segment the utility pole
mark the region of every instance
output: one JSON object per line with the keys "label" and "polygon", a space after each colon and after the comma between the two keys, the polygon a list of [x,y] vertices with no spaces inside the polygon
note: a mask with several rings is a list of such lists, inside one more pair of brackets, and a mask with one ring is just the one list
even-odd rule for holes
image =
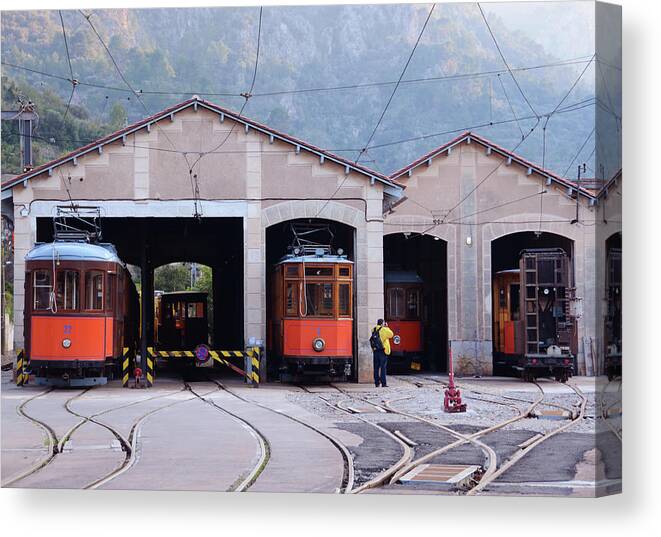
{"label": "utility pole", "polygon": [[31,101],[25,102],[19,100],[19,110],[13,111],[2,111],[1,115],[2,121],[18,121],[21,163],[21,172],[27,171],[33,168],[32,140],[33,122],[38,120],[38,116],[35,110],[36,106]]}
{"label": "utility pole", "polygon": [[580,195],[581,173],[586,173],[586,164],[584,163],[579,165],[578,166],[577,176],[576,191],[576,209],[575,218],[569,224],[577,224],[579,221],[579,213]]}

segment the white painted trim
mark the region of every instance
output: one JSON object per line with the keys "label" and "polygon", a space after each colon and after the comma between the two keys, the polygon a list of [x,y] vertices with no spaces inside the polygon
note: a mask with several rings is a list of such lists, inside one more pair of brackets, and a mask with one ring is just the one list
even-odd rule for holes
{"label": "white painted trim", "polygon": [[[83,201],[73,200],[73,202],[83,205],[92,205],[100,207],[102,217],[192,217],[194,211],[192,200],[166,200],[130,201],[126,200],[116,201],[104,201],[96,202],[88,200]],[[248,206],[249,202],[242,200],[226,200],[222,201],[208,200],[201,200],[204,217],[247,217]],[[66,202],[59,200],[36,200],[30,206],[30,217],[51,217],[55,214],[57,206],[62,206]]]}

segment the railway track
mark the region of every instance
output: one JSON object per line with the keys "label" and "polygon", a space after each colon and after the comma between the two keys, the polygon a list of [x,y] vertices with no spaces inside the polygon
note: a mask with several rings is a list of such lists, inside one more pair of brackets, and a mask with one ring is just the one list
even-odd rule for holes
{"label": "railway track", "polygon": [[[387,412],[398,414],[411,419],[422,422],[451,434],[456,440],[417,459],[413,460],[414,449],[400,437],[390,434],[401,446],[403,454],[401,458],[373,479],[352,491],[356,493],[382,485],[395,483],[404,475],[416,467],[440,455],[465,444],[470,443],[481,449],[485,455],[486,465],[478,481],[474,482],[464,493],[470,495],[477,494],[539,445],[545,441],[569,428],[584,416],[587,399],[577,387],[568,385],[580,399],[578,413],[566,406],[545,400],[546,393],[539,384],[535,383],[539,391],[539,396],[532,401],[526,399],[483,392],[473,392],[482,395],[502,397],[505,401],[469,396],[471,398],[510,407],[515,411],[515,415],[498,423],[468,435],[461,434],[451,428],[426,418],[397,409],[393,405],[398,402],[412,399],[415,396],[410,396],[384,401],[382,405],[366,398],[360,397],[334,385],[333,387],[348,397],[378,407]],[[538,406],[546,406],[571,411],[571,421],[542,435],[500,465],[494,450],[479,439],[484,436],[530,416]],[[383,431],[384,428],[359,416],[355,416]],[[333,405],[343,410],[350,411],[341,402]],[[509,401],[526,404],[525,409]]]}
{"label": "railway track", "polygon": [[66,400],[63,406],[67,413],[79,418],[78,422],[71,427],[59,438],[53,428],[48,423],[29,414],[26,410],[26,406],[32,401],[53,391],[52,387],[28,399],[21,404],[17,410],[24,417],[37,425],[45,431],[48,441],[48,455],[32,467],[7,481],[2,483],[3,487],[11,486],[39,472],[56,459],[58,455],[64,453],[66,444],[80,427],[87,423],[92,423],[108,431],[118,440],[125,457],[121,464],[110,472],[84,485],[82,489],[94,489],[113,479],[125,471],[132,464],[135,445],[134,439],[137,426],[148,416],[170,405],[165,405],[152,410],[142,415],[132,426],[130,435],[127,439],[115,428],[96,419],[101,416],[142,403],[171,395],[177,392],[171,392],[119,405],[91,415],[84,415],[72,409],[71,404],[95,388],[88,388],[83,390]]}
{"label": "railway track", "polygon": [[[243,474],[231,485],[227,492],[243,492],[248,490],[253,483],[257,480],[268,464],[271,454],[271,448],[268,439],[253,425],[246,420],[224,408],[211,399],[206,397],[214,392],[208,392],[203,395],[194,390],[189,381],[184,383],[187,389],[198,398],[216,410],[228,416],[234,421],[247,430],[256,441],[259,447],[259,455],[258,460],[254,466],[247,475]],[[220,384],[216,383],[216,391],[225,390]]]}
{"label": "railway track", "polygon": [[[599,395],[599,408],[600,415],[606,425],[621,443],[622,439],[622,430],[613,424],[610,417],[610,410],[614,407],[622,402],[621,397],[622,382],[620,377],[615,379],[610,380],[605,384]],[[617,382],[617,393],[619,397],[613,402],[609,404],[606,401],[606,397],[608,393],[608,386]]]}
{"label": "railway track", "polygon": [[273,413],[280,415],[309,429],[320,435],[332,443],[340,453],[342,457],[344,465],[342,485],[337,493],[350,493],[353,487],[355,477],[352,457],[346,446],[333,436],[325,431],[307,422],[248,398],[244,397],[228,387],[224,384],[216,379],[210,378],[209,380],[220,388],[240,400],[249,404],[254,405]]}

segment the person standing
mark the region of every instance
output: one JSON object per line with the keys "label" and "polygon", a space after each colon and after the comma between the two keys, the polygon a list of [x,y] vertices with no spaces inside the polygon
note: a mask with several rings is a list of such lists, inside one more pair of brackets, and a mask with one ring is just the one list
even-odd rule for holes
{"label": "person standing", "polygon": [[370,338],[370,343],[373,353],[374,382],[376,387],[387,387],[386,371],[387,367],[387,358],[391,351],[390,346],[390,340],[394,335],[392,331],[383,319],[378,319],[377,324],[372,330]]}

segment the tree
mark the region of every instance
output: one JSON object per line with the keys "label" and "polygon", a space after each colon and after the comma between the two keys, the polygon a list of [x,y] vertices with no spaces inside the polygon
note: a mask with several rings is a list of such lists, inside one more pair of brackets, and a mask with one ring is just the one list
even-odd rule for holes
{"label": "tree", "polygon": [[118,130],[124,127],[127,123],[128,119],[128,115],[126,110],[122,104],[118,102],[115,102],[110,110],[109,115],[109,124],[112,130]]}
{"label": "tree", "polygon": [[154,272],[154,289],[167,292],[184,291],[190,289],[190,270],[184,263],[174,263],[162,266],[157,268]]}

